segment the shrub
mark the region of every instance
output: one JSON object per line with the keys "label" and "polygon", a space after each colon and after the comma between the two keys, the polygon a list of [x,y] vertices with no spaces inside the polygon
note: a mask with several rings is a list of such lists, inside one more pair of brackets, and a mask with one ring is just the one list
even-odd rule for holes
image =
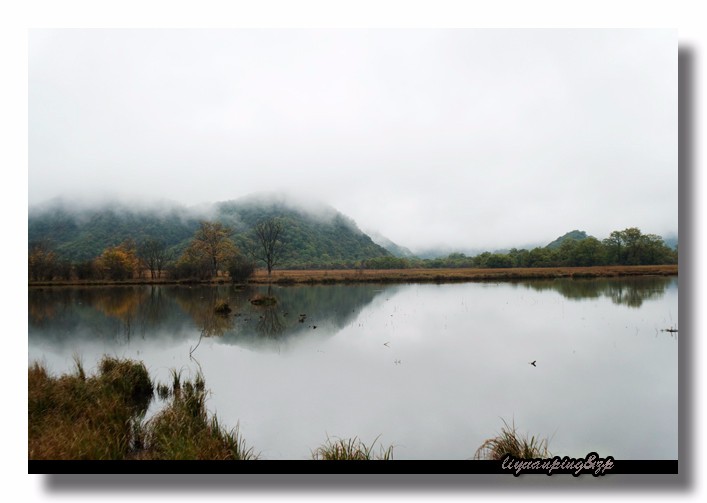
{"label": "shrub", "polygon": [[244,283],[251,277],[255,270],[255,266],[253,262],[242,256],[237,256],[230,261],[227,267],[228,272],[232,282],[235,283]]}

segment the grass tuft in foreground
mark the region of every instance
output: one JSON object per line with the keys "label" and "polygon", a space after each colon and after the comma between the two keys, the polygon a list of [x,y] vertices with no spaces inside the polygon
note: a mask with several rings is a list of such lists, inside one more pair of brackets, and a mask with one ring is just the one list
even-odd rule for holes
{"label": "grass tuft in foreground", "polygon": [[29,459],[127,459],[135,448],[133,432],[140,420],[144,415],[153,393],[152,383],[143,364],[104,356],[100,363],[98,375],[87,377],[83,367],[76,358],[76,373],[53,378],[42,365],[35,363],[29,368],[28,407]]}
{"label": "grass tuft in foreground", "polygon": [[144,425],[146,451],[140,455],[140,459],[164,459],[231,460],[246,460],[259,459],[252,447],[247,447],[237,428],[228,431],[220,425],[215,415],[209,418],[206,409],[206,396],[205,383],[202,375],[198,374],[194,380],[173,379],[173,386],[170,394],[172,399],[168,406]]}
{"label": "grass tuft in foreground", "polygon": [[523,437],[517,432],[514,422],[509,426],[507,422],[503,420],[504,426],[499,434],[495,437],[486,440],[477,450],[473,459],[501,460],[507,453],[519,459],[525,459],[548,458],[553,456],[548,449],[548,439],[540,439],[532,436],[529,440],[527,436]]}
{"label": "grass tuft in foreground", "polygon": [[160,383],[156,388],[161,398],[171,401],[149,421],[144,421],[146,410],[153,396],[153,384],[143,363],[104,357],[98,365],[98,374],[89,377],[77,359],[74,373],[53,378],[39,362],[29,367],[28,412],[29,459],[142,459],[196,459],[237,460],[258,458],[251,448],[247,447],[237,428],[230,430],[223,429],[215,416],[209,418],[205,405],[207,393],[203,376],[199,373],[194,380],[182,380],[181,371],[172,371],[172,388]]}
{"label": "grass tuft in foreground", "polygon": [[357,437],[347,439],[343,439],[339,438],[335,439],[327,438],[327,442],[311,453],[314,460],[393,460],[393,445],[386,448],[380,447],[377,454],[374,451],[374,447],[378,439],[378,437],[368,446]]}

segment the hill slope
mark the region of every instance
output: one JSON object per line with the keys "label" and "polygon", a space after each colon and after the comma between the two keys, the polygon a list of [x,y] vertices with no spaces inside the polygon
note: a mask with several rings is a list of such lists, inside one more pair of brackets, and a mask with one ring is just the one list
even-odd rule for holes
{"label": "hill slope", "polygon": [[161,239],[177,255],[184,249],[198,227],[200,220],[220,221],[235,230],[232,239],[246,253],[254,246],[250,229],[260,220],[271,217],[281,218],[284,224],[282,239],[284,245],[281,267],[308,267],[338,264],[389,255],[388,251],[373,242],[369,236],[359,230],[355,222],[331,207],[323,205],[303,206],[286,197],[258,196],[219,203],[198,209],[189,209],[175,205],[158,209],[132,208],[121,205],[107,205],[100,207],[77,209],[59,200],[43,207],[30,209],[28,227],[29,242],[48,241],[61,256],[75,262],[93,259],[107,247],[116,245],[128,239],[139,242],[147,238]]}
{"label": "hill slope", "polygon": [[588,236],[585,231],[573,230],[559,237],[547,245],[545,248],[550,249],[555,249],[560,247],[565,240],[571,239],[579,241],[587,238]]}
{"label": "hill slope", "polygon": [[362,260],[389,255],[388,251],[373,242],[370,237],[361,231],[353,221],[330,206],[309,204],[304,205],[285,196],[253,196],[217,204],[215,208],[217,219],[235,230],[234,242],[243,249],[248,249],[254,246],[249,235],[250,229],[260,220],[273,217],[281,218],[284,225],[282,239],[284,244],[282,265],[288,267],[318,267],[323,265]]}

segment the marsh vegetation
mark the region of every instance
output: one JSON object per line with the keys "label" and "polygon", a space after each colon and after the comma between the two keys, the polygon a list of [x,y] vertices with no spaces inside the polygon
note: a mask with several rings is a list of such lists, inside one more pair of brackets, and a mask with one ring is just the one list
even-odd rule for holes
{"label": "marsh vegetation", "polygon": [[[198,374],[193,380],[182,380],[180,373],[173,370],[171,388],[164,384],[153,385],[143,362],[117,359],[105,356],[100,362],[98,373],[87,377],[82,364],[78,363],[74,372],[52,377],[44,366],[35,363],[29,367],[29,459],[90,459],[97,460],[204,459],[235,460],[256,459],[257,455],[239,434],[238,427],[229,430],[222,426],[215,415],[209,416],[206,409],[207,393],[202,375]],[[164,407],[149,420],[145,420],[145,414],[156,386],[160,397],[168,400]]]}

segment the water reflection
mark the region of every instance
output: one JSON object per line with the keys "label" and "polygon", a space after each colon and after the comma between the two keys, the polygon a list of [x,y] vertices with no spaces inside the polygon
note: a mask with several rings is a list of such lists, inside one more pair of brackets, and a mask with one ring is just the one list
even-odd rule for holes
{"label": "water reflection", "polygon": [[[330,285],[324,286],[290,287],[256,287],[239,288],[230,286],[143,286],[37,289],[29,290],[29,327],[33,338],[59,343],[67,337],[120,342],[128,342],[134,337],[144,338],[158,333],[176,340],[198,333],[204,337],[220,337],[223,343],[278,348],[280,342],[308,331],[332,333],[350,323],[362,309],[384,290],[378,285]],[[615,279],[567,279],[526,281],[512,284],[538,292],[555,291],[568,299],[577,301],[607,297],[615,304],[638,309],[646,300],[659,299],[670,286],[677,287],[677,278],[644,277]],[[254,296],[267,292],[278,300],[275,305],[257,306],[249,302]],[[227,302],[233,311],[226,315],[216,313],[215,307],[218,301]]]}
{"label": "water reflection", "polygon": [[602,297],[609,297],[613,303],[639,309],[645,300],[661,298],[669,286],[677,282],[677,277],[640,277],[642,278],[600,279],[570,279],[564,278],[553,280],[537,280],[520,283],[525,287],[536,291],[542,291],[555,290],[569,300],[577,300],[594,299]]}
{"label": "water reflection", "polygon": [[[32,339],[61,344],[66,338],[100,340],[129,343],[132,338],[159,335],[177,340],[197,334],[201,337],[219,337],[223,343],[278,348],[279,342],[307,331],[333,332],[337,329],[345,326],[381,292],[380,288],[372,285],[336,285],[330,286],[284,287],[258,287],[242,288],[227,286],[147,286],[35,289],[29,290],[29,328]],[[250,302],[255,296],[267,292],[278,300],[274,305],[258,306]],[[232,311],[227,314],[218,314],[214,309],[218,302],[227,302]],[[304,323],[300,321],[299,314],[306,314]]]}
{"label": "water reflection", "polygon": [[[168,382],[170,370],[202,373],[211,392],[209,406],[227,426],[239,424],[245,437],[268,459],[304,459],[327,435],[360,438],[396,444],[396,459],[467,459],[499,426],[499,418],[514,420],[525,432],[550,437],[553,452],[577,457],[593,451],[623,459],[677,459],[678,348],[677,334],[678,306],[678,278],[627,278],[599,280],[568,280],[501,283],[288,286],[269,290],[278,302],[268,306],[253,305],[249,300],[268,292],[267,287],[235,288],[228,286],[140,286],[116,288],[32,289],[29,293],[29,360],[44,360],[55,373],[73,368],[72,354],[79,353],[88,370],[105,354],[142,360],[158,382]],[[215,313],[216,302],[227,301],[232,311],[225,317]]]}

